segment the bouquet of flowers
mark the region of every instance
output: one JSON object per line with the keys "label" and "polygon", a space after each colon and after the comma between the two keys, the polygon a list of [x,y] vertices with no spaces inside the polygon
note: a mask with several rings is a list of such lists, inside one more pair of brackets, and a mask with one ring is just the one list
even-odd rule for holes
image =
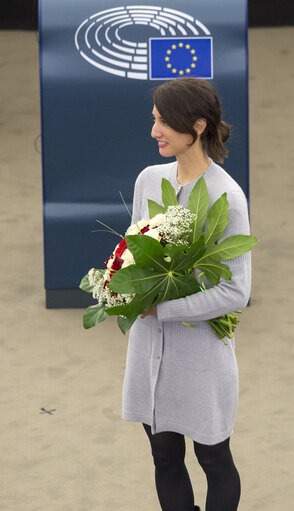
{"label": "bouquet of flowers", "polygon": [[[230,280],[232,275],[228,266],[220,261],[234,258],[250,250],[258,241],[256,237],[248,235],[237,235],[229,237],[219,243],[229,219],[228,214],[229,205],[225,193],[218,198],[208,211],[209,197],[204,177],[200,177],[190,195],[186,209],[178,204],[175,191],[170,182],[163,178],[161,185],[163,207],[152,200],[148,200],[149,219],[143,219],[130,226],[110,257],[106,260],[105,269],[92,269],[81,279],[80,288],[89,293],[98,300],[98,304],[87,307],[83,317],[83,326],[87,329],[104,320],[111,315],[116,315],[119,328],[125,334],[139,315],[148,311],[150,307],[161,302],[187,296],[205,290],[204,277],[217,286],[221,279]],[[226,345],[225,337],[232,338],[239,319],[236,315],[240,310],[207,321],[215,333]],[[196,326],[181,322],[188,327]]]}

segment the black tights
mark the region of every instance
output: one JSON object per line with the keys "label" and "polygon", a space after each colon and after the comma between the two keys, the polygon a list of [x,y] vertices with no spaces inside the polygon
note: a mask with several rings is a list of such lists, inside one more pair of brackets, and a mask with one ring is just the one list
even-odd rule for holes
{"label": "black tights", "polygon": [[[155,483],[160,504],[163,511],[194,511],[194,495],[189,475],[184,461],[186,448],[184,435],[174,432],[162,432],[152,435],[150,425],[142,424],[149,438],[155,467]],[[207,445],[194,442],[194,450],[199,463],[206,474],[208,487],[205,511],[236,511],[239,503],[241,487],[239,474],[234,464],[229,445],[230,436],[224,441],[214,445]]]}

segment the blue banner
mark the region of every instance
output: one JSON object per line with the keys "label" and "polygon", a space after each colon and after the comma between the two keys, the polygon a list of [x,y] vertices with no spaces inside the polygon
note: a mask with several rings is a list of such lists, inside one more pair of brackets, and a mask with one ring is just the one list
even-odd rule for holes
{"label": "blue banner", "polygon": [[[230,157],[222,165],[241,186],[249,199],[248,162],[247,5],[245,0],[181,0],[165,0],[156,5],[137,0],[126,4],[119,1],[101,0],[39,0],[40,73],[41,93],[43,189],[44,209],[44,251],[46,295],[52,297],[52,307],[58,292],[71,291],[77,293],[81,277],[92,267],[101,268],[119,240],[117,236],[104,232],[92,232],[104,228],[97,223],[96,218],[123,235],[130,222],[130,217],[120,197],[120,191],[131,210],[134,182],[139,173],[145,166],[173,161],[175,158],[161,158],[157,145],[150,135],[152,124],[152,90],[163,81],[183,76],[197,76],[211,80],[221,99],[224,119],[232,128],[232,135],[227,145]],[[64,300],[56,301],[56,306],[70,306],[70,301]],[[80,292],[84,300],[87,294]]]}

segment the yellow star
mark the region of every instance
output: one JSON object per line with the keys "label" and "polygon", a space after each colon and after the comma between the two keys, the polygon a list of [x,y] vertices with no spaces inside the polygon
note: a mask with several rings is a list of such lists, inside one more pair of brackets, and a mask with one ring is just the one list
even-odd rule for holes
{"label": "yellow star", "polygon": [[176,73],[177,70],[174,68],[172,70],[173,73]]}
{"label": "yellow star", "polygon": [[172,66],[171,63],[168,63],[167,66],[169,68]]}
{"label": "yellow star", "polygon": [[193,59],[195,61],[197,61],[197,56],[194,56]]}
{"label": "yellow star", "polygon": [[191,69],[190,71],[190,68],[187,68],[186,71],[188,73],[190,73]]}
{"label": "yellow star", "polygon": [[195,52],[195,50],[193,48],[191,51],[191,54],[194,54]]}
{"label": "yellow star", "polygon": [[172,49],[176,49],[176,45],[174,43],[172,46]]}
{"label": "yellow star", "polygon": [[183,43],[181,41],[178,45],[179,47],[183,47]]}
{"label": "yellow star", "polygon": [[171,50],[167,50],[167,54],[171,54]]}
{"label": "yellow star", "polygon": [[191,66],[192,67],[194,68],[196,65],[195,63],[192,63]]}
{"label": "yellow star", "polygon": [[190,48],[190,44],[186,44],[186,49],[189,49]]}
{"label": "yellow star", "polygon": [[165,57],[165,60],[168,61],[171,59],[169,57]]}
{"label": "yellow star", "polygon": [[184,74],[184,72],[185,71],[181,70],[179,72],[180,75]]}

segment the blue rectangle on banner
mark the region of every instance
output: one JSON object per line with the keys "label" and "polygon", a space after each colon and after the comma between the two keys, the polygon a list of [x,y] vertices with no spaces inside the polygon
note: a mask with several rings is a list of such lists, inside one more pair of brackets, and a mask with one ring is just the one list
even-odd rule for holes
{"label": "blue rectangle on banner", "polygon": [[169,79],[187,76],[191,76],[206,79],[213,79],[212,44],[212,37],[192,37],[188,38],[184,37],[182,38],[149,38],[149,45],[150,79]]}

